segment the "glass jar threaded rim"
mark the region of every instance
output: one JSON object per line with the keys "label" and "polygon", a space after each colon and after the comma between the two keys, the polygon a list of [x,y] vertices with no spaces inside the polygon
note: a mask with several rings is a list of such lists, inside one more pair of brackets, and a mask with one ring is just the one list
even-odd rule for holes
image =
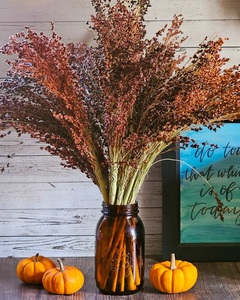
{"label": "glass jar threaded rim", "polygon": [[132,204],[120,205],[114,205],[103,202],[102,204],[102,208],[101,212],[105,215],[115,216],[116,215],[120,216],[118,215],[128,216],[137,215],[139,211],[138,207],[138,203],[136,200],[136,202]]}

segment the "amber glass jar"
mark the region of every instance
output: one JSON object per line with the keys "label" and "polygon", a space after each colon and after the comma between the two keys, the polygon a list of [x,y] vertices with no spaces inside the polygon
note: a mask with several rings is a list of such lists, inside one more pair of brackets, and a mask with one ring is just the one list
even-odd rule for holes
{"label": "amber glass jar", "polygon": [[101,292],[106,294],[123,295],[132,294],[138,292],[143,285],[144,279],[144,266],[145,244],[145,233],[143,224],[138,214],[138,203],[127,205],[110,205],[103,202],[102,216],[97,224],[96,233],[95,258],[95,277],[97,286]]}

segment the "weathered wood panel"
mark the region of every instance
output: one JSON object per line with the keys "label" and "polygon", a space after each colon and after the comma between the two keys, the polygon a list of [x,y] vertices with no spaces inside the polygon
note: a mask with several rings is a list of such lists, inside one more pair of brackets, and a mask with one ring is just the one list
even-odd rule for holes
{"label": "weathered wood panel", "polygon": [[[27,22],[36,22],[62,21],[60,22],[69,21],[90,20],[90,15],[95,13],[90,0],[71,0],[67,1],[63,0],[33,0],[29,1],[21,0],[5,0],[0,2],[0,10],[1,22],[8,22],[15,23],[23,20]],[[151,0],[152,7],[149,8],[146,18],[148,20],[153,20],[157,19],[166,20],[171,20],[174,14],[183,14],[186,19],[197,20],[202,20],[209,19],[213,20],[228,19],[239,19],[240,11],[240,5],[239,0],[166,0],[168,1]]]}
{"label": "weathered wood panel", "polygon": [[[19,257],[26,257],[34,255],[36,251],[43,255],[47,255],[53,257],[65,257],[94,256],[95,246],[95,236],[82,236],[46,236],[28,237],[14,236],[10,238],[8,237],[0,237],[0,242],[1,248],[0,257],[6,257],[10,256]],[[145,250],[148,255],[161,255],[162,251],[162,243],[160,234],[156,235],[146,235],[145,240]]]}
{"label": "weathered wood panel", "polygon": [[[9,210],[1,210],[0,220],[1,230],[1,236],[44,236],[49,235],[53,236],[64,235],[68,236],[77,235],[94,235],[97,222],[101,216],[101,210],[92,208],[84,209],[83,208],[73,209],[65,208],[67,209],[41,209],[35,210],[31,209],[25,210],[13,209]],[[161,208],[155,207],[157,208],[147,208],[141,209],[139,214],[144,224],[146,235],[151,234],[159,234],[161,231],[161,221],[160,214]]]}
{"label": "weathered wood panel", "polygon": [[[0,182],[43,182],[43,178],[47,178],[49,183],[50,182],[82,181],[87,182],[91,180],[79,170],[74,170],[64,167],[60,165],[62,161],[59,157],[53,156],[39,156],[35,155],[29,156],[17,156],[17,155],[9,159],[6,157],[0,157],[0,165],[5,165],[3,164],[9,163],[9,167],[6,167],[4,172],[0,173]],[[160,166],[156,164],[150,171],[153,176],[159,174]]]}
{"label": "weathered wood panel", "polygon": [[[97,186],[92,184],[92,182],[30,182],[22,183],[10,182],[4,183],[0,182],[0,209],[10,209],[14,204],[14,209],[26,209],[30,207],[34,209],[53,208],[88,208],[88,207],[101,209],[101,203],[103,200],[102,196]],[[137,199],[140,208],[149,207],[157,207],[161,206],[161,183],[158,181],[146,181],[141,188],[137,197]]]}
{"label": "weathered wood panel", "polygon": [[[30,253],[44,249],[53,255],[72,256],[94,256],[94,236],[96,223],[101,215],[101,207],[102,197],[97,187],[81,173],[82,180],[76,177],[77,170],[65,169],[60,166],[61,160],[57,157],[51,156],[48,152],[40,150],[40,144],[38,140],[33,139],[28,135],[23,135],[19,138],[13,130],[13,133],[0,140],[0,163],[9,162],[9,166],[0,175],[0,256],[5,257],[7,253],[14,256],[20,256],[24,253]],[[143,185],[137,198],[140,208],[140,215],[144,222],[146,230],[146,253],[150,255],[161,251],[161,187],[160,182],[161,164],[156,164]],[[15,157],[7,159],[6,155],[12,153],[15,149]],[[21,246],[17,247],[20,242]]]}
{"label": "weathered wood panel", "polygon": [[[8,181],[16,182],[42,182],[44,178],[48,178],[48,181],[62,182],[67,181],[91,181],[79,170],[74,170],[60,166],[61,162],[62,162],[60,158],[55,156],[24,156],[24,160],[22,156],[15,156],[8,160],[9,166],[4,172],[0,173],[0,182],[10,182]],[[0,164],[3,165],[6,161],[6,157],[0,157]]]}
{"label": "weathered wood panel", "polygon": [[85,256],[94,256],[94,245],[95,241],[94,236],[69,236],[71,237],[63,236],[48,236],[44,237],[40,236],[34,237],[22,237],[14,236],[10,238],[8,237],[0,237],[1,252],[0,257],[7,257],[9,256],[22,257],[35,255],[33,253],[37,252],[43,255],[47,254],[54,257],[58,256],[71,256],[76,257],[84,255]]}

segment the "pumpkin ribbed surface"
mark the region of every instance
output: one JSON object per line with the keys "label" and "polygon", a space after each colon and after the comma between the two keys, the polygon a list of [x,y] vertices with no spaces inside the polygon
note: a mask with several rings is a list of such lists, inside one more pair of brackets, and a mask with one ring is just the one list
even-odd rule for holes
{"label": "pumpkin ribbed surface", "polygon": [[194,265],[186,261],[176,260],[175,263],[175,268],[171,269],[171,262],[167,261],[160,263],[155,264],[151,269],[149,274],[150,280],[154,287],[161,291],[165,293],[175,293],[184,292],[190,289],[195,283],[197,279],[198,274],[197,269]]}
{"label": "pumpkin ribbed surface", "polygon": [[71,266],[65,266],[61,265],[60,267],[51,269],[45,272],[42,281],[44,288],[48,291],[55,294],[72,294],[76,292],[83,286],[84,282],[84,277],[81,271],[75,267]]}
{"label": "pumpkin ribbed surface", "polygon": [[36,256],[34,256],[20,260],[17,266],[17,270],[16,270],[18,278],[22,281],[26,283],[35,284],[41,284],[43,275],[48,269],[56,267],[55,263],[51,260],[50,259],[43,256],[39,256],[37,253]]}

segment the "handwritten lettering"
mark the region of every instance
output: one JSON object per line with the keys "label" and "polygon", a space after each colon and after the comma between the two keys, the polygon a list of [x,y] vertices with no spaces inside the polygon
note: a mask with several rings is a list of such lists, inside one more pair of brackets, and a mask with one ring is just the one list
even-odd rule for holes
{"label": "handwritten lettering", "polygon": [[[229,202],[233,199],[233,192],[236,190],[240,190],[240,186],[236,186],[236,184],[235,182],[231,182],[228,186],[224,184],[221,187],[219,192],[221,196],[225,196],[226,201]],[[213,191],[214,187],[210,188],[212,187],[207,186],[207,188],[205,184],[204,183],[204,187],[200,189],[200,193],[199,193],[201,198],[205,197],[207,195],[213,196]]]}
{"label": "handwritten lettering", "polygon": [[226,174],[227,178],[234,177],[240,177],[240,170],[234,170],[234,166],[232,164],[229,168],[222,171],[223,170],[218,170],[217,175],[219,177],[224,177]]}
{"label": "handwritten lettering", "polygon": [[204,215],[209,211],[211,215],[215,216],[214,217],[214,219],[216,219],[218,218],[220,213],[217,206],[212,206],[208,207],[206,206],[207,204],[206,202],[202,202],[200,203],[196,202],[194,205],[190,205],[188,206],[192,208],[191,213],[191,220],[195,220],[199,215]]}
{"label": "handwritten lettering", "polygon": [[[240,226],[240,207],[235,206],[236,200],[240,199],[240,162],[236,161],[237,165],[234,165],[232,159],[219,162],[219,158],[224,160],[233,156],[240,156],[240,148],[231,144],[231,142],[226,142],[225,146],[221,148],[217,148],[210,146],[206,143],[202,143],[201,147],[194,152],[195,159],[199,160],[197,168],[196,167],[190,168],[186,168],[183,172],[183,180],[185,180],[194,183],[203,179],[203,178],[207,180],[211,186],[207,185],[203,180],[203,184],[197,185],[199,188],[198,196],[205,201],[202,202],[201,200],[192,202],[195,204],[188,205],[189,209],[188,208],[190,219],[193,221],[209,214],[215,219],[220,218],[220,209],[216,202],[208,202],[210,198],[214,199],[214,194],[213,190],[218,193],[219,196],[224,205],[221,210],[221,213],[227,215],[232,215],[231,219],[232,219],[236,226]],[[215,153],[219,153],[216,155],[216,162],[212,160],[213,164],[207,166],[203,163],[205,159],[212,158]],[[215,188],[211,185],[214,183]],[[203,167],[200,166],[202,162]],[[229,165],[226,165],[229,161]]]}
{"label": "handwritten lettering", "polygon": [[231,147],[229,146],[230,142],[228,142],[226,146],[222,148],[224,148],[224,158],[227,158],[229,154],[230,155],[240,155],[240,147],[233,147],[235,146]]}
{"label": "handwritten lettering", "polygon": [[226,201],[230,202],[233,198],[233,191],[237,189],[239,190],[240,188],[239,186],[235,186],[236,184],[237,183],[233,182],[228,185],[230,186],[222,185],[222,186],[220,190],[220,194],[223,195],[225,194],[226,198]]}
{"label": "handwritten lettering", "polygon": [[209,158],[213,156],[214,152],[217,149],[214,147],[207,147],[206,149],[207,143],[203,143],[203,147],[199,147],[196,151],[195,153],[195,157],[198,158],[199,156],[200,162],[203,162],[203,160],[205,157],[205,156]]}
{"label": "handwritten lettering", "polygon": [[189,170],[187,167],[186,171],[184,172],[185,174],[185,179],[188,180],[193,181],[191,180],[196,180],[200,177],[202,176],[206,178],[208,180],[210,180],[213,175],[214,175],[214,171],[212,165],[204,172],[205,171],[200,171],[201,176],[197,173],[195,171],[196,168],[194,166],[194,168]]}
{"label": "handwritten lettering", "polygon": [[[197,202],[193,205],[189,205],[189,206],[191,209],[191,220],[195,220],[199,215],[205,215],[208,211],[212,216],[213,214],[214,219],[217,219],[219,216],[219,208],[216,206],[211,206],[207,207],[207,203],[205,202],[203,202],[199,203]],[[231,207],[225,206],[222,211],[223,215],[226,214],[230,214],[237,215],[235,219],[235,224],[236,226],[240,226],[240,209],[236,207]]]}
{"label": "handwritten lettering", "polygon": [[[202,199],[205,195],[209,194],[208,195],[212,196],[213,194],[213,189],[212,188],[208,186],[207,190],[204,189],[206,188],[202,188],[200,191],[200,196]],[[205,187],[205,184],[204,185]]]}

